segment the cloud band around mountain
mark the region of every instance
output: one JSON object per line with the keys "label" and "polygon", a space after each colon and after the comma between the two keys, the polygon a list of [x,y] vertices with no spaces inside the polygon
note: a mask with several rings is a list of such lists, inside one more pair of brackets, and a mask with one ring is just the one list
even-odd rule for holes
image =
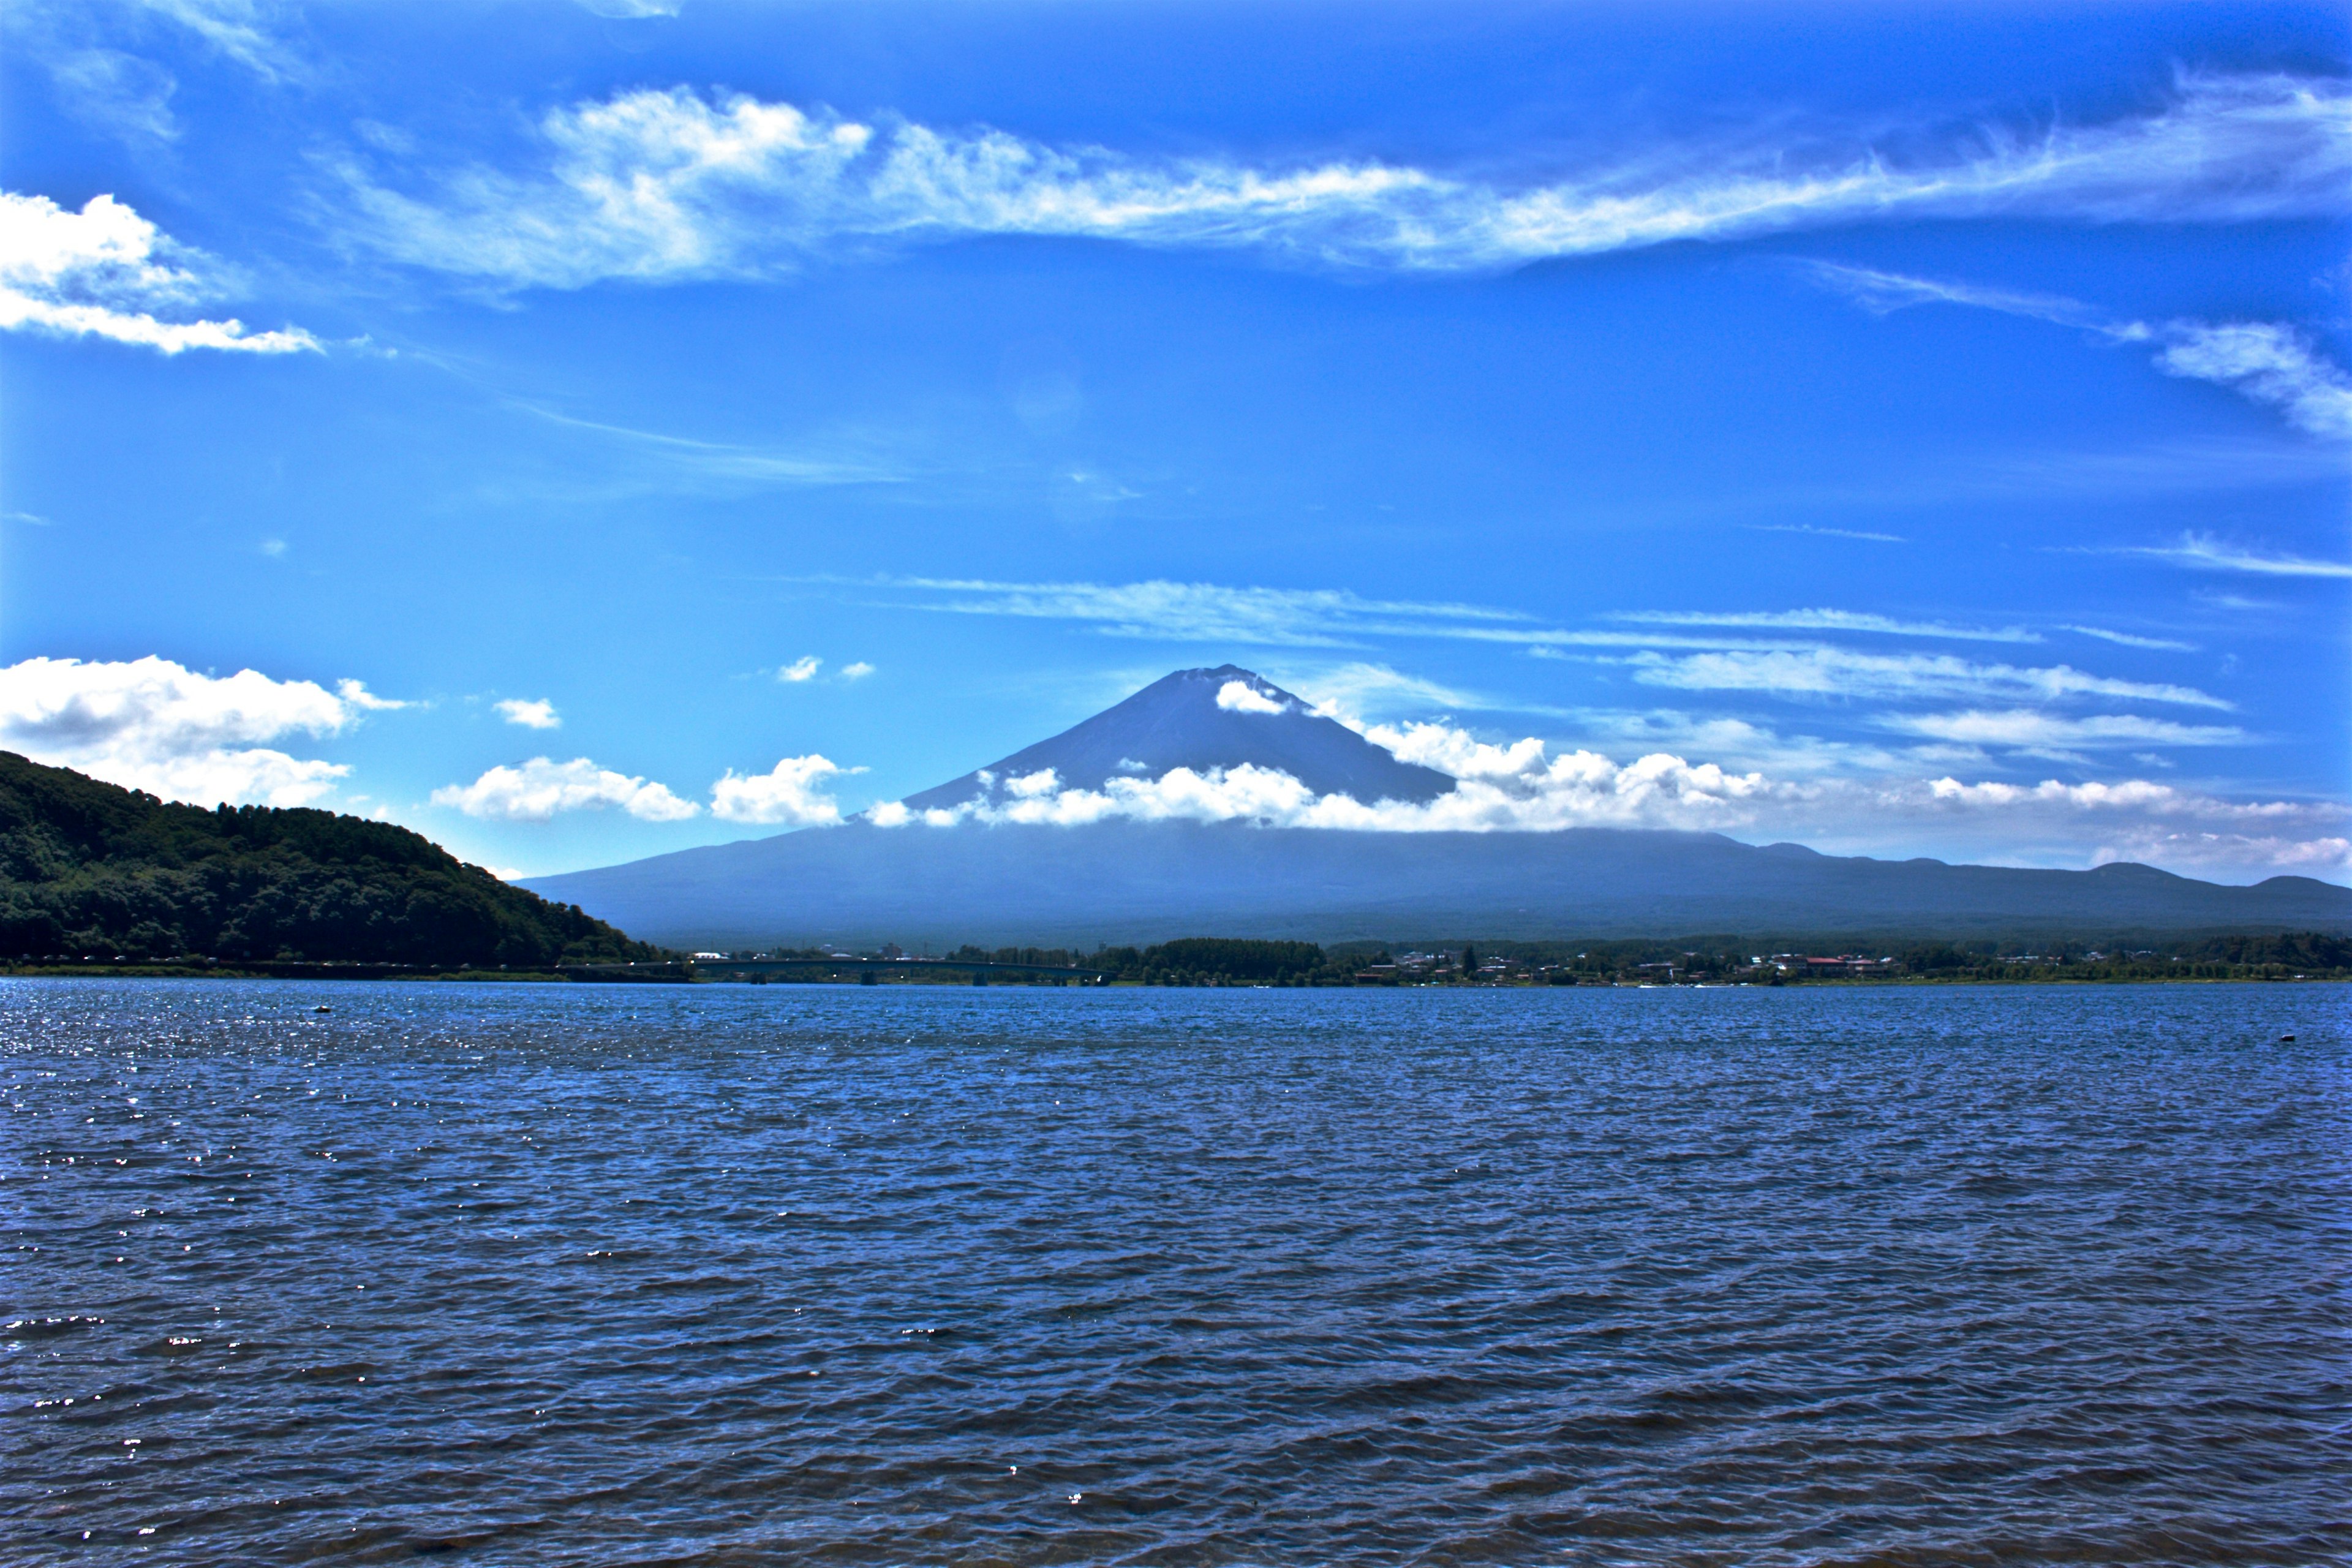
{"label": "cloud band around mountain", "polygon": [[1318,794],[1289,773],[1250,764],[1198,770],[1180,766],[1154,778],[1111,777],[1095,786],[1062,780],[1051,770],[996,782],[986,795],[955,807],[917,812],[892,801],[862,814],[873,826],[914,831],[970,826],[1075,827],[1106,821],[1243,823],[1266,828],[1389,832],[1547,832],[1580,827],[1667,828],[1798,835],[1818,840],[1864,822],[1879,834],[1898,822],[1913,832],[1958,832],[1979,842],[2039,834],[2057,843],[2095,837],[2092,860],[2147,859],[2189,868],[2291,869],[2332,876],[2352,870],[2352,821],[2336,804],[2237,801],[2142,779],[2024,784],[1941,777],[1786,779],[1653,752],[1623,764],[1590,749],[1556,752],[1537,737],[1497,745],[1447,724],[1368,726],[1364,734],[1402,759],[1454,775],[1456,787],[1429,802],[1360,801],[1342,794]]}

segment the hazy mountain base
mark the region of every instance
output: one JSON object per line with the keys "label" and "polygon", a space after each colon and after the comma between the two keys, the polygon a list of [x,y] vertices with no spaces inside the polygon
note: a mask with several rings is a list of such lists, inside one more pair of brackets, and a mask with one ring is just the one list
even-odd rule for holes
{"label": "hazy mountain base", "polygon": [[1946,940],[2145,932],[2352,931],[2352,889],[2287,876],[2248,888],[2218,886],[2127,863],[2085,871],[2034,870],[1822,856],[1798,846],[1749,847],[1717,834],[1593,828],[1542,833],[1364,833],[1181,823],[1108,822],[1074,827],[991,826],[881,828],[862,822],[677,853],[611,868],[532,879],[527,885],[659,942],[719,949],[819,942],[945,947],[968,941],[1050,945],[1146,944],[1203,932],[1336,943],[1446,931],[1507,940],[1657,936],[1685,931],[1857,931]]}

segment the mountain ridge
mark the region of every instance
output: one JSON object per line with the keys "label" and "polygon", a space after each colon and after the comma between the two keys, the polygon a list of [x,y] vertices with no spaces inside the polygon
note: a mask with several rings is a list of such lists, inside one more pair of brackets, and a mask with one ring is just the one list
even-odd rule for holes
{"label": "mountain ridge", "polygon": [[1478,832],[1382,832],[1118,817],[1075,825],[1021,824],[987,809],[1040,787],[1101,791],[1117,780],[1255,765],[1286,772],[1318,794],[1426,803],[1455,786],[1449,774],[1407,763],[1250,670],[1225,665],[1176,671],[1062,733],[903,801],[906,811],[527,881],[525,885],[669,944],[719,947],[806,942],[1153,942],[1198,933],[1324,942],[1456,933],[1499,939],[1661,936],[1688,931],[1861,931],[1939,939],[2036,933],[2352,931],[2352,889],[2294,876],[2235,889],[2126,863],[2078,872],[1829,856],[1798,843],[1748,846],[1717,833],[1602,827]]}

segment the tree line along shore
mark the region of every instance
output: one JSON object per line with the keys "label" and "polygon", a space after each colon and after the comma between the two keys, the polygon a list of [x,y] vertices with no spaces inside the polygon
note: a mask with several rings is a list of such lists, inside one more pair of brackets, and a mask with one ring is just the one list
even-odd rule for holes
{"label": "tree line along shore", "polygon": [[896,948],[856,953],[839,948],[769,948],[706,955],[697,966],[709,978],[726,978],[730,963],[793,961],[807,966],[795,976],[759,975],[761,983],[851,983],[872,973],[881,983],[960,983],[956,963],[1075,970],[1104,984],[1156,986],[1499,986],[2106,982],[2352,980],[2352,938],[2318,933],[2221,934],[2152,946],[2108,942],[1859,940],[1850,936],[1825,942],[1722,936],[1568,942],[1346,942],[1332,945],[1250,939],[1189,938],[1150,946],[959,948],[895,973],[869,967],[899,961]]}

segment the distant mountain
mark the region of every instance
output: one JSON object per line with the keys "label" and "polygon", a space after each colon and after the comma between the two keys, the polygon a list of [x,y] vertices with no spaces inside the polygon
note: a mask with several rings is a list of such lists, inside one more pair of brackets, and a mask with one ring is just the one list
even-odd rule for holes
{"label": "distant mountain", "polygon": [[2251,887],[2219,886],[2128,863],[2080,871],[2023,869],[1822,856],[1795,845],[1749,847],[1716,834],[1609,828],[1527,833],[1381,833],[1113,820],[1077,827],[992,825],[881,828],[864,822],[681,852],[616,867],[537,879],[530,886],[670,944],[734,948],[774,942],[1143,942],[1202,933],[1317,941],[1841,931],[1928,937],[2352,930],[2352,889],[2285,876]]}
{"label": "distant mountain", "polygon": [[1247,763],[1288,773],[1319,795],[1339,793],[1368,804],[1383,799],[1425,803],[1451,791],[1456,781],[1441,772],[1404,763],[1282,689],[1244,668],[1227,666],[1177,671],[1063,733],[904,801],[914,811],[953,807],[1003,791],[1006,782],[1052,769],[1061,787],[1098,790],[1112,778],[1156,779],[1181,766],[1200,773]]}
{"label": "distant mountain", "polygon": [[[892,828],[859,821],[533,880],[528,885],[667,943],[730,948],[773,943],[1145,942],[1202,933],[1319,941],[1458,936],[1505,938],[1843,931],[1937,937],[2179,931],[2352,931],[2352,889],[2302,878],[2278,877],[2251,889],[2214,885],[2127,863],[2079,873],[1827,857],[1793,844],[1751,847],[1715,834],[1612,829],[1479,833],[1382,833],[1116,820],[1074,827],[965,821],[939,827],[918,822]],[[1292,773],[1318,793],[1426,802],[1454,787],[1450,776],[1405,763],[1250,671],[1231,666],[1176,672],[1066,732],[907,800],[917,811],[1002,797],[1007,782],[1052,768],[1061,786],[1099,789],[1106,780],[1251,763]]]}
{"label": "distant mountain", "polygon": [[177,805],[7,752],[0,752],[0,957],[211,957],[226,961],[289,959],[439,964],[551,964],[562,959],[644,959],[657,953],[601,921],[505,883],[404,828],[318,810]]}

